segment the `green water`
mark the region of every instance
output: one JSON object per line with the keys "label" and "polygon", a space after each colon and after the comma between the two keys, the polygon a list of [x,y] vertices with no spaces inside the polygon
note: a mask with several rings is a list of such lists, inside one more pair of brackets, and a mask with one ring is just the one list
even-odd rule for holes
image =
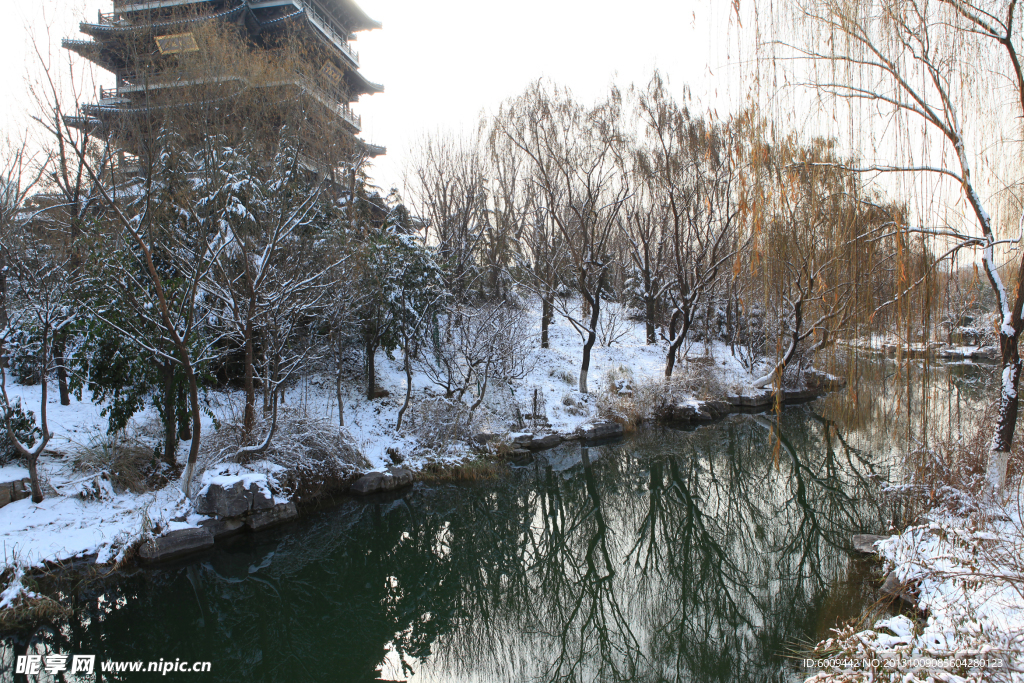
{"label": "green water", "polygon": [[[240,536],[186,563],[136,573],[80,590],[68,599],[78,608],[72,621],[4,640],[1,663],[9,680],[16,653],[96,654],[98,660],[209,660],[213,671],[206,674],[102,674],[101,680],[264,681],[790,681],[802,671],[793,655],[842,619],[856,617],[876,596],[864,564],[848,555],[851,533],[884,531],[899,511],[876,494],[881,483],[896,477],[892,446],[908,428],[898,417],[905,401],[882,372],[850,412],[851,391],[770,415],[736,415],[696,430],[648,429],[618,444],[587,448],[567,445],[500,480],[474,485],[417,486],[390,499],[350,501],[262,535]],[[928,411],[945,429],[986,392],[987,370],[942,371]]]}

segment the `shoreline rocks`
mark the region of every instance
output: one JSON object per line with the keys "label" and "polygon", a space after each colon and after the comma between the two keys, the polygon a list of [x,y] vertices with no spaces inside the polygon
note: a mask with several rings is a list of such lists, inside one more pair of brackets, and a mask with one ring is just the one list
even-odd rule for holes
{"label": "shoreline rocks", "polygon": [[414,484],[415,477],[411,470],[399,467],[393,467],[384,472],[368,472],[354,482],[348,490],[348,493],[360,496],[392,491]]}
{"label": "shoreline rocks", "polygon": [[0,508],[8,504],[28,497],[31,495],[30,479],[26,477],[21,479],[0,483]]}
{"label": "shoreline rocks", "polygon": [[214,545],[215,537],[208,528],[188,528],[172,531],[143,543],[139,548],[139,557],[142,562],[147,564],[167,561],[207,549]]}
{"label": "shoreline rocks", "polygon": [[624,432],[623,426],[617,422],[609,421],[602,421],[582,425],[578,427],[575,433],[581,441],[591,442],[600,441],[617,438],[623,436]]}
{"label": "shoreline rocks", "polygon": [[878,552],[875,544],[879,541],[886,540],[889,536],[876,535],[870,534],[857,534],[852,536],[853,549],[862,554],[876,556]]}
{"label": "shoreline rocks", "polygon": [[[894,571],[886,575],[879,589],[883,596],[893,599],[899,599],[912,608],[920,610],[915,593],[915,583],[905,584],[899,581]],[[854,551],[862,555],[878,558],[879,555],[876,544],[891,537],[887,535],[863,534],[856,534],[851,537]]]}

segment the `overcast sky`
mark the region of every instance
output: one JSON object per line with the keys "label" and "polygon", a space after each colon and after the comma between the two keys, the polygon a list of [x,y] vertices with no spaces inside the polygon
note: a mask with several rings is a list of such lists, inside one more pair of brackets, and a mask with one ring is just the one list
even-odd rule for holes
{"label": "overcast sky", "polygon": [[[635,0],[631,3],[602,0],[523,0],[505,5],[477,0],[363,0],[360,4],[370,16],[383,22],[383,29],[359,33],[354,47],[359,51],[363,74],[385,86],[385,93],[363,97],[355,109],[363,116],[363,138],[388,147],[388,156],[377,161],[371,175],[385,190],[400,183],[411,147],[426,134],[440,129],[472,134],[482,113],[492,111],[505,99],[519,94],[530,81],[543,76],[568,87],[587,102],[600,96],[613,81],[624,86],[632,82],[645,83],[656,66],[667,74],[673,87],[688,85],[706,106],[726,108],[743,95],[736,65],[744,55],[736,54],[737,29],[730,25],[729,4],[718,0],[683,1]],[[4,94],[0,106],[0,125],[16,132],[25,129],[28,100],[24,93],[26,75],[38,63],[28,39],[32,29],[47,42],[43,16],[51,26],[49,44],[58,55],[60,37],[77,37],[77,22],[110,10],[112,3],[83,0],[6,1],[5,21],[0,26],[0,83]],[[102,72],[96,75],[101,84],[110,85],[113,80]]]}

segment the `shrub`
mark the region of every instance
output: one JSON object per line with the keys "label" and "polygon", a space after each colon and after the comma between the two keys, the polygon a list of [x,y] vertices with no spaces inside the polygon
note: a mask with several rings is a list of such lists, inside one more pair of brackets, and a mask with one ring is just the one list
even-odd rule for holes
{"label": "shrub", "polygon": [[439,397],[422,400],[416,403],[413,417],[410,421],[410,426],[415,432],[423,446],[438,453],[447,451],[454,443],[467,440],[471,436],[472,428],[469,406],[456,399]]}
{"label": "shrub", "polygon": [[586,403],[578,398],[577,399],[576,392],[568,392],[563,395],[561,403],[565,406],[565,410],[568,414],[576,416],[586,416],[589,412]]}
{"label": "shrub", "polygon": [[680,363],[665,387],[667,396],[685,395],[704,400],[713,400],[720,399],[726,392],[726,386],[722,383],[719,373],[715,371],[713,359],[709,362],[702,359],[682,359]]}
{"label": "shrub", "polygon": [[73,465],[76,470],[89,474],[105,472],[116,491],[129,491],[140,493],[150,490],[149,478],[163,468],[155,451],[138,440],[127,437],[122,433],[100,435],[94,438],[85,446],[76,451],[73,458]]}
{"label": "shrub", "polygon": [[[42,434],[41,429],[37,426],[34,413],[23,409],[20,399],[14,399],[11,408],[11,424],[17,438],[28,447],[32,447]],[[21,457],[8,435],[5,421],[0,420],[0,465],[7,464]]]}
{"label": "shrub", "polygon": [[573,386],[577,384],[577,376],[571,371],[565,368],[555,368],[550,371],[549,375],[553,378],[558,379],[570,386]]}
{"label": "shrub", "polygon": [[9,356],[8,361],[8,370],[10,374],[17,383],[26,386],[39,384],[41,378],[39,372],[39,366],[36,355],[39,349],[40,341],[30,330],[18,329],[12,332],[5,342]]}
{"label": "shrub", "polygon": [[622,424],[625,431],[632,431],[638,426],[655,417],[657,410],[666,400],[666,386],[664,382],[656,379],[649,379],[636,384],[630,384],[628,390],[624,390],[622,378],[612,377],[614,371],[610,371],[606,389],[597,396],[597,404],[599,413],[603,418],[612,420]]}

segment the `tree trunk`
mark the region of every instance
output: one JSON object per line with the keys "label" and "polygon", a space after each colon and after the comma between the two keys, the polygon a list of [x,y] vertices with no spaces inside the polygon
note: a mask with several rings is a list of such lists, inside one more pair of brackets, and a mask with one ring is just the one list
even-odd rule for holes
{"label": "tree trunk", "polygon": [[[669,332],[669,346],[666,358],[665,375],[666,379],[671,378],[679,349],[680,348],[688,333],[689,328],[692,323],[692,317],[688,311],[681,311],[677,309],[673,314],[670,321]],[[676,327],[682,319],[682,329],[678,335],[676,335]]]}
{"label": "tree trunk", "polygon": [[193,431],[191,443],[183,484],[184,491],[187,497],[191,497],[191,484],[199,452],[201,432],[201,415],[198,396],[198,384],[186,349],[182,344],[181,354],[188,384],[189,396],[192,418],[192,427]]}
{"label": "tree trunk", "polygon": [[646,296],[645,301],[646,345],[652,345],[656,343],[656,328],[655,324],[656,312],[656,302],[654,296]]}
{"label": "tree trunk", "polygon": [[377,345],[375,339],[367,336],[365,350],[366,356],[367,400],[373,400],[376,387],[375,366],[375,353]]}
{"label": "tree trunk", "polygon": [[584,394],[588,393],[587,382],[587,378],[590,362],[591,350],[596,340],[596,329],[600,312],[600,294],[591,302],[588,296],[583,299],[588,304],[590,312],[590,319],[588,335],[583,350],[583,356],[579,381],[579,391]]}
{"label": "tree trunk", "polygon": [[998,419],[994,435],[991,443],[986,474],[992,493],[997,496],[1001,496],[1006,484],[1008,461],[1013,439],[1018,413],[1018,392],[1021,369],[1018,344],[1018,336],[1000,333],[1000,342],[1002,361],[1001,387]]}
{"label": "tree trunk", "polygon": [[404,402],[398,414],[396,427],[396,431],[401,429],[403,418],[411,402],[412,380],[412,368],[408,349],[404,350],[404,368],[406,376],[406,393]]}
{"label": "tree trunk", "polygon": [[164,427],[165,431],[163,461],[173,466],[176,461],[177,436],[176,413],[176,389],[174,379],[174,365],[169,362],[159,365],[163,376],[164,392]]}
{"label": "tree trunk", "polygon": [[342,396],[342,372],[340,362],[338,365],[336,376],[336,397],[338,405],[339,417],[339,426],[343,428],[345,427],[344,414],[344,408]]}
{"label": "tree trunk", "polygon": [[553,296],[550,292],[542,298],[542,316],[541,321],[542,325],[541,348],[549,348],[549,328],[554,315],[554,309],[552,297]]}
{"label": "tree trunk", "polygon": [[27,457],[28,470],[30,476],[31,498],[33,503],[38,504],[43,501],[43,496],[39,480],[37,465],[39,453],[31,454]]}
{"label": "tree trunk", "polygon": [[180,441],[189,441],[192,439],[191,420],[187,418],[179,422],[178,436]]}
{"label": "tree trunk", "polygon": [[7,308],[7,296],[8,292],[7,281],[7,272],[6,259],[0,254],[0,329],[7,327],[9,320]]}
{"label": "tree trunk", "polygon": [[65,364],[66,335],[60,332],[55,340],[54,349],[54,359],[57,371],[60,400],[60,404],[66,406],[71,405],[67,371]]}
{"label": "tree trunk", "polygon": [[781,386],[782,374],[795,354],[798,346],[802,338],[800,333],[800,329],[802,325],[802,319],[800,309],[802,301],[798,301],[796,307],[796,313],[794,323],[794,328],[786,351],[783,356],[776,364],[772,370],[761,377],[753,381],[752,386],[756,388],[763,388],[772,383],[778,378],[779,382],[778,391],[781,392]]}
{"label": "tree trunk", "polygon": [[252,335],[251,324],[247,323],[245,328],[244,381],[245,402],[243,420],[244,441],[248,444],[255,426],[255,397],[254,366],[255,356]]}

